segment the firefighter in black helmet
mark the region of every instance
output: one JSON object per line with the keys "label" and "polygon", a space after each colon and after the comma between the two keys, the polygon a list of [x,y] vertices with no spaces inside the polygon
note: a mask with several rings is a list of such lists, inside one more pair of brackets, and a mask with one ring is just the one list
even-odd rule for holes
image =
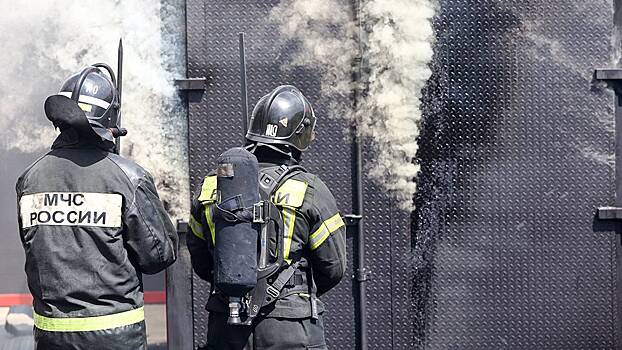
{"label": "firefighter in black helmet", "polygon": [[[209,313],[207,343],[206,348],[222,350],[235,349],[280,350],[311,349],[326,349],[322,316],[325,307],[318,297],[330,290],[341,280],[346,269],[345,226],[337,208],[336,201],[328,188],[319,178],[298,165],[303,154],[315,137],[316,118],[310,103],[296,87],[280,86],[259,100],[253,111],[249,129],[246,135],[248,141],[247,148],[258,158],[260,169],[260,188],[271,181],[277,181],[271,200],[279,209],[283,223],[284,261],[279,273],[269,278],[268,282],[276,299],[261,308],[249,326],[232,325],[229,317],[226,294],[214,287],[214,253],[215,246],[214,213],[218,191],[214,175],[208,175],[193,200],[188,241],[193,267],[198,276],[212,283],[212,290],[207,306]],[[270,251],[272,260],[278,254],[276,237],[270,237]],[[290,266],[295,272],[285,281],[280,281]]]}
{"label": "firefighter in black helmet", "polygon": [[26,255],[25,266],[29,288],[34,298],[35,350],[86,349],[147,349],[141,273],[155,274],[175,261],[177,249],[176,232],[158,196],[152,176],[135,163],[112,152],[115,147],[114,138],[125,133],[117,124],[120,106],[120,98],[113,71],[105,64],[98,64],[73,75],[64,83],[60,92],[47,98],[44,108],[48,119],[61,131],[50,151],[25,170],[16,183],[20,235]]}

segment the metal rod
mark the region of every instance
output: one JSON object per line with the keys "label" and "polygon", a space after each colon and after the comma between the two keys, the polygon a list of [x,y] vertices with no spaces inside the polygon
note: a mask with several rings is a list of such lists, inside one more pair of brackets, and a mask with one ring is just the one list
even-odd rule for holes
{"label": "metal rod", "polygon": [[[615,200],[613,208],[603,207],[599,208],[599,219],[608,220],[612,219],[619,220],[618,216],[622,207],[622,143],[620,140],[622,137],[622,69],[618,68],[611,69],[596,69],[595,76],[596,80],[601,80],[606,82],[608,86],[613,90],[615,95],[614,99],[615,131],[615,171],[614,175],[615,183]],[[615,246],[616,260],[619,267],[622,263],[622,225],[618,220],[615,226],[616,236],[614,242]],[[618,339],[620,339],[622,332],[622,323],[617,322]],[[615,277],[619,286],[622,282],[622,273],[618,272]],[[622,315],[622,304],[618,302],[617,311],[618,316]],[[616,19],[621,17],[619,8],[616,6]],[[622,1],[616,1],[617,6]]]}
{"label": "metal rod", "polygon": [[245,44],[244,40],[245,36],[244,32],[240,32],[239,35],[240,68],[241,86],[242,113],[243,123],[243,131],[244,139],[245,141],[245,136],[248,129],[248,101],[247,78],[246,68],[245,51]]}
{"label": "metal rod", "polygon": [[[622,144],[621,140],[622,136],[622,89],[619,88],[622,81],[616,80],[611,83],[613,86],[615,95],[614,99],[615,103],[614,111],[615,119],[615,169],[614,178],[616,191],[615,192],[615,206],[619,208],[622,207]],[[619,221],[615,226],[616,232],[616,236],[614,240],[617,266],[622,266],[622,225]],[[622,273],[618,272],[616,275],[616,281],[619,286],[622,281]],[[622,316],[622,307],[621,303],[617,303],[617,313],[618,317]],[[617,322],[618,334],[618,340],[621,336],[622,326],[620,322]]]}
{"label": "metal rod", "polygon": [[355,166],[356,198],[357,204],[355,214],[362,216],[357,225],[357,269],[356,273],[358,285],[359,307],[359,338],[360,350],[367,350],[368,346],[367,341],[367,320],[366,293],[367,271],[365,261],[365,244],[364,213],[364,198],[362,179],[362,148],[359,141],[354,141],[355,159],[356,166]]}
{"label": "metal rod", "polygon": [[[361,217],[357,222],[357,267],[356,276],[358,285],[359,333],[359,350],[368,350],[366,287],[368,273],[366,268],[365,257],[365,241],[364,214],[365,210],[364,205],[364,198],[362,172],[362,147],[357,127],[355,133],[352,144],[355,165],[354,172],[356,199],[354,214]],[[358,22],[358,53],[354,63],[356,67],[353,77],[355,84],[359,83],[362,77],[363,37],[363,27],[361,7],[361,0],[354,1],[354,12],[355,18]],[[356,113],[362,93],[359,86],[355,85],[355,90],[353,106],[356,118]]]}
{"label": "metal rod", "polygon": [[[120,130],[121,124],[122,111],[121,107],[122,103],[122,93],[123,71],[123,49],[122,38],[120,38],[119,43],[118,49],[117,82],[118,102],[117,117],[117,126]],[[121,150],[121,136],[115,138],[115,153],[119,154]]]}
{"label": "metal rod", "polygon": [[166,313],[167,349],[172,350],[190,350],[194,349],[194,320],[192,311],[193,307],[193,294],[192,285],[193,273],[191,265],[191,257],[186,243],[186,239],[188,231],[188,223],[178,220],[177,223],[177,231],[179,238],[179,251],[177,257],[177,262],[166,269],[165,276],[166,298]]}

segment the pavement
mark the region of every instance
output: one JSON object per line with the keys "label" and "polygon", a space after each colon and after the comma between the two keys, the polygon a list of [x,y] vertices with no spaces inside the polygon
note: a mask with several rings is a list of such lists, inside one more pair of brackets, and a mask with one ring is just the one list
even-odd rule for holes
{"label": "pavement", "polygon": [[[10,308],[6,307],[2,307],[0,310],[0,350],[32,350],[34,347],[34,342],[31,334],[29,335],[22,335],[16,336],[8,332],[5,326],[9,315]],[[17,323],[21,324],[28,321],[24,320],[24,318],[20,315],[16,317],[11,315],[14,322],[17,317]]]}
{"label": "pavement", "polygon": [[162,304],[147,304],[145,307],[145,317],[147,325],[147,337],[150,350],[154,347],[154,349],[158,349],[154,346],[158,346],[166,345],[167,340],[166,329],[166,305]]}
{"label": "pavement", "polygon": [[[0,350],[33,350],[34,344],[31,332],[17,332],[21,335],[15,335],[7,332],[7,328],[11,329],[11,327],[6,327],[7,323],[7,318],[9,324],[17,325],[23,329],[32,327],[32,319],[22,314],[9,314],[10,307],[0,307]],[[162,304],[145,305],[145,314],[147,326],[147,335],[149,346],[149,350],[166,350],[166,306]]]}

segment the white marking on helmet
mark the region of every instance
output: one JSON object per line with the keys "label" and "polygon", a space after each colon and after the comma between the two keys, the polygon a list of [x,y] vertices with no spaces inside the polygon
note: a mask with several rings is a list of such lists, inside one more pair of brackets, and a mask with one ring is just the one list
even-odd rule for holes
{"label": "white marking on helmet", "polygon": [[[91,96],[85,95],[80,95],[79,98],[79,102],[85,103],[97,106],[105,109],[109,109],[110,103],[104,100],[96,98]],[[62,91],[57,94],[64,96],[71,98],[71,92]]]}
{"label": "white marking on helmet", "polygon": [[267,136],[276,137],[278,132],[278,125],[272,124],[267,124],[265,135]]}

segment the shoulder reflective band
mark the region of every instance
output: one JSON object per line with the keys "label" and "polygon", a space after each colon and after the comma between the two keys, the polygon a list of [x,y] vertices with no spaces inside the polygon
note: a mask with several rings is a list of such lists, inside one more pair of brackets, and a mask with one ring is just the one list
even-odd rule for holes
{"label": "shoulder reflective band", "polygon": [[299,207],[303,204],[308,184],[304,182],[296,180],[289,179],[278,188],[274,195],[272,199],[273,203],[280,206]]}
{"label": "shoulder reflective band", "polygon": [[295,225],[296,215],[296,211],[292,208],[284,207],[282,211],[283,218],[284,224],[284,231],[285,235],[284,240],[284,260],[290,263],[289,255],[291,248],[292,241]]}
{"label": "shoulder reflective band", "polygon": [[203,234],[203,227],[201,223],[195,219],[193,215],[190,215],[189,225],[194,235],[199,238],[203,240],[205,240],[205,238]]}
{"label": "shoulder reflective band", "polygon": [[330,235],[332,233],[336,231],[345,225],[339,213],[338,213],[330,218],[324,221],[316,231],[312,233],[309,239],[310,249],[313,250],[317,249]]}
{"label": "shoulder reflective band", "polygon": [[209,202],[215,202],[217,198],[217,179],[216,175],[214,175],[205,177],[204,181],[202,185],[201,192],[199,196],[198,201],[202,203]]}
{"label": "shoulder reflective band", "polygon": [[215,246],[215,228],[212,217],[213,213],[213,205],[206,205],[205,208],[205,214],[206,220],[208,224],[212,240],[213,245]]}
{"label": "shoulder reflective band", "polygon": [[125,326],[140,322],[144,320],[144,307],[124,312],[109,315],[77,318],[51,318],[39,315],[34,312],[34,323],[37,328],[41,330],[53,332],[69,332],[92,331],[103,330]]}
{"label": "shoulder reflective band", "polygon": [[63,226],[82,226],[116,228],[122,227],[122,203],[123,199],[120,194],[108,193],[64,192],[46,192],[25,195],[20,198],[20,212],[23,228],[42,225]]}

